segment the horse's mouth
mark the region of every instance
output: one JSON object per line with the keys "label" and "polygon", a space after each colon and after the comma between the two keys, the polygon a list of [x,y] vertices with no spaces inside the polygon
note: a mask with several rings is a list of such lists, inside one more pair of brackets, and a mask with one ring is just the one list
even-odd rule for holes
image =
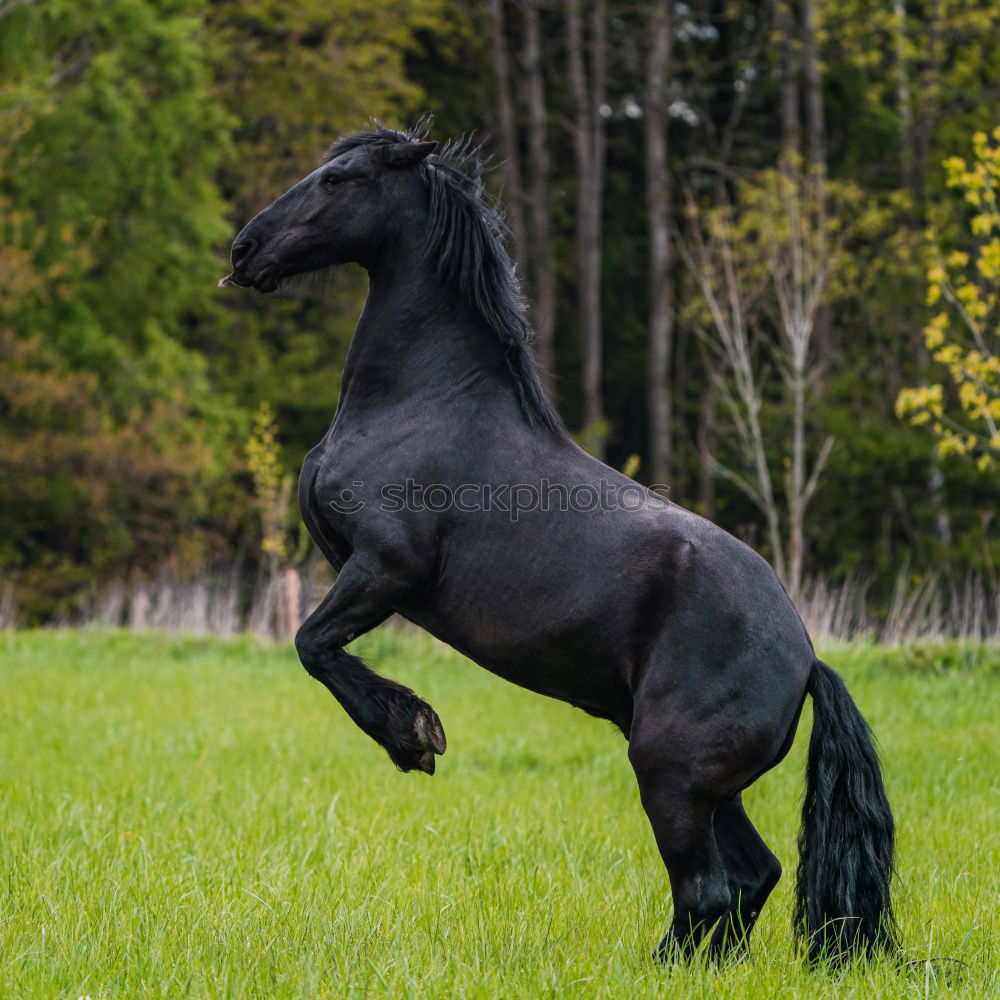
{"label": "horse's mouth", "polygon": [[252,288],[263,293],[269,293],[275,291],[279,284],[279,280],[276,267],[272,265],[265,265],[252,277],[242,276],[233,271],[218,281],[217,287],[222,288],[232,285],[247,288]]}
{"label": "horse's mouth", "polygon": [[262,293],[269,293],[273,292],[277,289],[279,282],[278,268],[274,265],[265,265],[253,278],[250,283],[254,289]]}

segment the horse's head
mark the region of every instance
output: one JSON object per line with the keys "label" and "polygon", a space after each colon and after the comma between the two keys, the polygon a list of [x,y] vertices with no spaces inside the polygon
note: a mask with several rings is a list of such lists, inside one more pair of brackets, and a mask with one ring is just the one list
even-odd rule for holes
{"label": "horse's head", "polygon": [[220,287],[231,283],[272,293],[281,279],[342,263],[356,262],[369,266],[408,217],[427,201],[413,169],[435,149],[436,142],[411,140],[402,135],[382,131],[383,141],[353,145],[350,139],[334,145],[324,163],[259,213],[237,235],[231,250],[232,273],[219,282]]}

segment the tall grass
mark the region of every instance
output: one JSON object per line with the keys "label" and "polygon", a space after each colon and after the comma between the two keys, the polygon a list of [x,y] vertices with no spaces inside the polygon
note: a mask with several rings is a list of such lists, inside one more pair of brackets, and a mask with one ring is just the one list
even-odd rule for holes
{"label": "tall grass", "polygon": [[898,645],[905,642],[961,638],[989,641],[1000,641],[1000,586],[995,578],[973,573],[957,579],[946,573],[918,574],[903,569],[897,577],[888,601],[872,600],[872,580],[860,574],[849,575],[840,585],[830,585],[819,578],[806,584],[799,610],[810,633],[817,639],[851,640],[862,637],[886,645]]}
{"label": "tall grass", "polygon": [[[154,628],[197,635],[230,635],[245,631],[276,638],[287,638],[323,595],[333,579],[315,562],[303,574],[291,569],[269,580],[253,581],[237,571],[217,572],[192,581],[166,575],[127,586],[118,580],[99,590],[95,598],[59,624],[96,624],[127,627],[141,631]],[[798,608],[811,634],[819,641],[865,639],[886,645],[953,638],[1000,641],[1000,586],[995,579],[972,572],[959,580],[945,573],[917,575],[905,570],[899,574],[888,600],[879,601],[872,597],[872,579],[855,573],[836,585],[819,578],[807,582]],[[0,589],[0,628],[5,616],[14,620],[13,596]]]}
{"label": "tall grass", "polygon": [[[882,962],[833,974],[805,970],[792,948],[790,875],[786,874],[761,918],[750,959],[730,966],[657,967],[650,954],[671,918],[667,880],[641,809],[620,734],[582,713],[506,684],[421,634],[385,629],[357,643],[378,669],[415,687],[441,712],[450,744],[435,777],[399,774],[320,686],[304,675],[289,645],[97,630],[0,634],[0,984],[3,996],[27,1000],[148,998],[694,998],[992,998],[1000,995],[1000,843],[1000,748],[995,735],[1000,702],[1000,653],[995,645],[952,644],[885,649],[854,643],[824,649],[823,656],[842,671],[880,739],[899,830],[899,911],[909,967]],[[755,784],[747,795],[747,810],[790,873],[794,865],[807,716],[790,759]]]}

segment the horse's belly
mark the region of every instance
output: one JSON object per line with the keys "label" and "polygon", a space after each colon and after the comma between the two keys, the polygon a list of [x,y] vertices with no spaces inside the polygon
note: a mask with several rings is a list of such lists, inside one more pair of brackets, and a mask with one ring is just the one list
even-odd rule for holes
{"label": "horse's belly", "polygon": [[627,670],[612,650],[602,652],[582,621],[565,628],[529,629],[518,626],[527,624],[523,619],[519,622],[494,608],[492,613],[473,616],[457,616],[432,606],[411,606],[398,609],[405,617],[495,675],[529,690],[570,703],[600,717],[610,719],[625,729],[631,717],[631,695],[627,680]]}

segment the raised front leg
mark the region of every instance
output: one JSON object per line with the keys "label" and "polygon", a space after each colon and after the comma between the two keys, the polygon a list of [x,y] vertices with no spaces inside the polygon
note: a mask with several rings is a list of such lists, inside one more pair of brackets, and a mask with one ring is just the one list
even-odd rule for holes
{"label": "raised front leg", "polygon": [[311,676],[322,682],[341,704],[355,723],[385,749],[396,766],[404,771],[417,769],[433,775],[435,768],[434,754],[442,754],[446,748],[445,734],[436,712],[409,689],[372,671],[361,659],[346,652],[344,645],[386,620],[405,587],[374,560],[355,553],[344,565],[333,588],[297,632],[295,644],[302,663]]}

